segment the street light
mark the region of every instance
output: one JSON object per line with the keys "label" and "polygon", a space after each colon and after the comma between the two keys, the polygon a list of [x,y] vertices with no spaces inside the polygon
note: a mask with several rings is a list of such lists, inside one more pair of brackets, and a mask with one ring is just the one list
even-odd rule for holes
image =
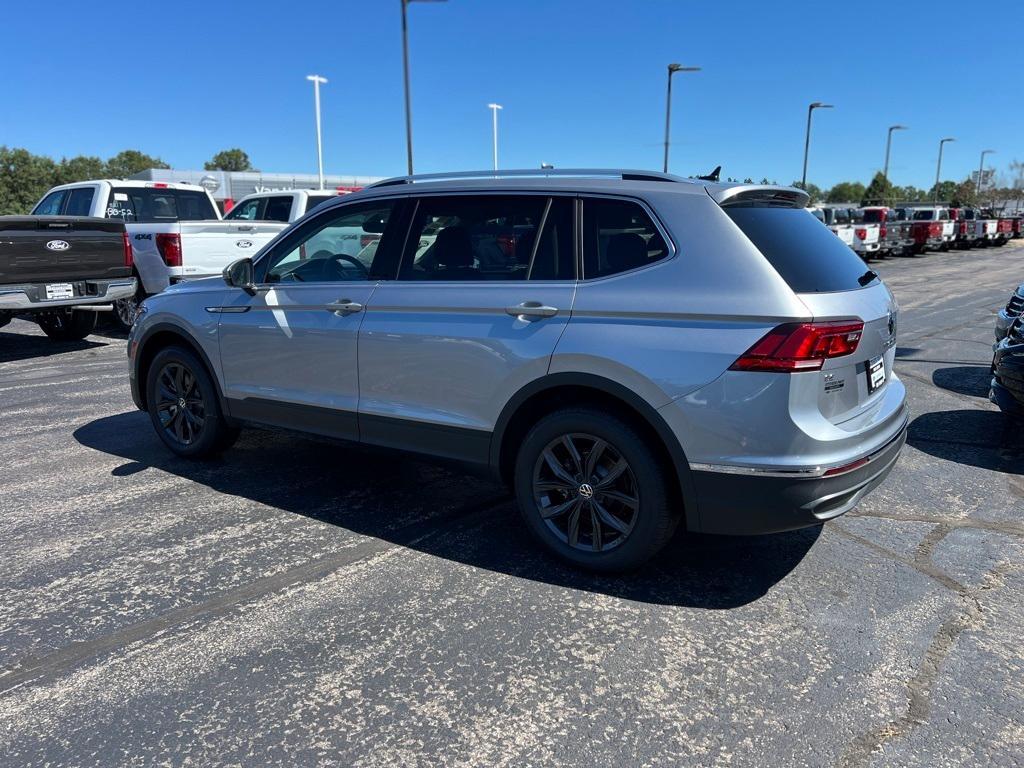
{"label": "street light", "polygon": [[407,28],[407,17],[406,10],[409,2],[443,2],[447,0],[401,0],[401,13],[403,60],[404,88],[407,155],[407,171],[409,175],[413,175],[413,158],[411,112],[410,85]]}
{"label": "street light", "polygon": [[497,116],[497,111],[503,109],[503,107],[496,103],[491,103],[486,106],[492,110],[493,140],[493,170],[497,172],[498,166],[498,139]]}
{"label": "street light", "polygon": [[995,153],[995,150],[988,149],[981,151],[981,156],[977,183],[976,194],[980,199],[984,165],[984,160],[986,155]]}
{"label": "street light", "polygon": [[883,177],[888,181],[888,172],[892,134],[896,130],[907,130],[908,126],[898,125],[893,125],[888,128],[888,135],[886,147],[885,161],[883,173]]}
{"label": "street light", "polygon": [[315,117],[316,127],[317,148],[319,188],[324,190],[324,178],[322,148],[321,116],[320,101],[320,85],[329,82],[325,77],[315,75],[309,75],[305,78],[313,83],[314,89]]}
{"label": "street light", "polygon": [[811,125],[812,113],[814,109],[821,108],[833,108],[833,105],[819,102],[815,102],[810,104],[808,108],[806,133],[805,138],[805,148],[803,164],[803,169],[801,186],[806,191],[806,183]]}
{"label": "street light", "polygon": [[957,141],[952,137],[940,139],[937,166],[936,178],[934,192],[934,200],[938,201],[940,177],[944,143]]}
{"label": "street light", "polygon": [[671,94],[672,82],[672,76],[677,72],[695,72],[700,71],[701,67],[685,67],[677,63],[670,63],[668,67],[667,99],[666,108],[665,136],[664,145],[664,155],[663,172],[668,173],[670,129]]}

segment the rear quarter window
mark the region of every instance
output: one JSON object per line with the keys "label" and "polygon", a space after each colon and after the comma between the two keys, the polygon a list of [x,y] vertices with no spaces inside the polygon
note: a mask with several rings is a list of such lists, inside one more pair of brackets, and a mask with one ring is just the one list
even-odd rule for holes
{"label": "rear quarter window", "polygon": [[838,292],[858,289],[878,278],[867,276],[869,272],[863,261],[828,229],[821,226],[811,213],[804,209],[776,208],[764,206],[727,206],[723,209],[796,293]]}

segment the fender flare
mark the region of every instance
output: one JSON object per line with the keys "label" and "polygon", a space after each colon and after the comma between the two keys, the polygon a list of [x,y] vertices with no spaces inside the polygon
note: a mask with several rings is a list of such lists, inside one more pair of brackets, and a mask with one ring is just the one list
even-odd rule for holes
{"label": "fender flare", "polygon": [[514,415],[527,400],[545,391],[564,386],[577,386],[593,389],[620,400],[635,411],[660,438],[670,457],[683,503],[687,530],[700,531],[699,510],[696,489],[688,460],[678,439],[658,411],[633,391],[615,381],[593,374],[566,372],[551,374],[526,384],[511,397],[502,410],[496,422],[491,441],[489,460],[492,472],[500,475],[501,450],[505,433]]}

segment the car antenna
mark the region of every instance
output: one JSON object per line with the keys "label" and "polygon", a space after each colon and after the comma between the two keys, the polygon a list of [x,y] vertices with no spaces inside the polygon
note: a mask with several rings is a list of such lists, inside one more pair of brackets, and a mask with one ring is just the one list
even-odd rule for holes
{"label": "car antenna", "polygon": [[700,180],[715,182],[719,182],[720,179],[721,165],[719,165],[709,174],[696,177]]}

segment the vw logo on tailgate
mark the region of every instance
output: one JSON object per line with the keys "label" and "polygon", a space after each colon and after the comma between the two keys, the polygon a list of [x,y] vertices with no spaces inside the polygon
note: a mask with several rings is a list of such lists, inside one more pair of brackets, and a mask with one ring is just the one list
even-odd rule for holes
{"label": "vw logo on tailgate", "polygon": [[47,242],[45,247],[52,251],[67,251],[71,246],[67,241],[61,240],[52,240]]}
{"label": "vw logo on tailgate", "polygon": [[252,241],[248,240],[238,240],[235,245],[239,248],[245,249],[249,248],[253,245]]}

